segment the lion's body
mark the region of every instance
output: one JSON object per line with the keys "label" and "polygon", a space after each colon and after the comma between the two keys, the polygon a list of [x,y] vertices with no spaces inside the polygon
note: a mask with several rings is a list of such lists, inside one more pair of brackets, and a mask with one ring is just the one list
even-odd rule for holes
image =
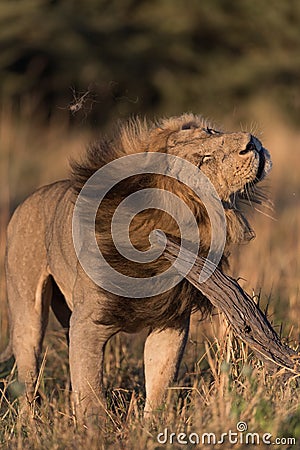
{"label": "lion's body", "polygon": [[[40,189],[19,206],[12,217],[8,230],[6,269],[8,296],[11,324],[11,343],[18,367],[19,380],[26,384],[27,398],[32,401],[38,369],[38,363],[50,305],[63,326],[69,330],[70,348],[70,365],[72,388],[76,395],[75,401],[79,417],[99,413],[99,397],[102,393],[102,375],[103,353],[106,342],[114,334],[121,330],[134,332],[149,326],[150,332],[145,345],[146,411],[154,410],[162,400],[163,392],[175,374],[186,342],[191,311],[196,308],[207,312],[210,308],[210,302],[185,280],[174,288],[160,295],[143,299],[125,298],[109,293],[97,286],[86,274],[79,263],[74,249],[72,237],[72,222],[74,206],[77,194],[91,175],[110,161],[129,154],[146,151],[171,153],[195,164],[196,152],[203,163],[203,171],[214,185],[224,205],[230,204],[230,195],[234,195],[248,183],[263,178],[270,168],[268,153],[255,141],[259,148],[249,147],[255,138],[246,133],[220,133],[203,127],[203,121],[196,116],[183,116],[162,123],[159,127],[148,127],[137,123],[122,127],[112,143],[104,141],[90,148],[85,163],[73,165],[73,177],[69,180],[58,182]],[[152,264],[131,265],[115,252],[110,234],[110,222],[115,207],[127,196],[138,188],[153,187],[169,190],[185,200],[197,219],[201,241],[200,254],[206,257],[210,241],[210,227],[205,208],[186,187],[159,176],[145,177],[138,176],[126,183],[120,184],[104,202],[104,212],[98,214],[96,223],[98,244],[113,267],[126,274],[141,277],[152,276],[164,270],[168,264],[162,257]],[[178,239],[178,226],[162,212],[145,211],[132,222],[131,235],[133,244],[142,250],[147,248],[147,237],[153,228],[159,228]],[[232,242],[240,242],[250,237],[251,231],[241,213],[232,206],[225,207],[227,222],[227,241],[225,253]],[[216,165],[204,164],[204,156],[214,159]],[[227,261],[226,253],[219,264],[221,268]]]}

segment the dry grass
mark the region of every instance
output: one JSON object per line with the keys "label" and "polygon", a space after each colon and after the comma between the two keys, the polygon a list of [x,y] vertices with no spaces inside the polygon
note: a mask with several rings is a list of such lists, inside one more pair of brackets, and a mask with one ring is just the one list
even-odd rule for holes
{"label": "dry grass", "polygon": [[[37,418],[26,425],[22,424],[18,416],[17,385],[15,381],[15,369],[5,364],[1,369],[0,416],[0,442],[4,448],[31,449],[77,449],[87,446],[91,449],[140,449],[181,448],[183,444],[158,444],[156,435],[167,427],[169,432],[202,433],[215,432],[219,438],[222,432],[236,431],[237,421],[247,422],[249,432],[271,433],[273,437],[294,437],[299,440],[297,445],[280,444],[274,448],[299,448],[300,424],[299,389],[294,381],[287,384],[280,375],[267,376],[263,367],[252,355],[248,347],[235,340],[220,316],[216,315],[204,323],[194,318],[191,333],[177,385],[169,389],[165,403],[151,426],[146,426],[140,416],[144,399],[142,352],[143,336],[130,336],[123,334],[114,338],[108,345],[105,366],[105,379],[109,407],[106,422],[101,430],[80,430],[75,428],[70,406],[66,339],[53,319],[45,341],[46,358],[42,368],[40,389],[43,399]],[[299,201],[300,195],[300,134],[283,125],[276,117],[268,116],[270,125],[266,125],[263,140],[272,153],[274,164],[273,174],[269,182],[271,196],[275,203],[274,220],[256,212],[252,222],[258,237],[235,256],[232,269],[235,275],[244,278],[243,284],[248,291],[259,295],[263,308],[269,302],[269,313],[277,328],[283,321],[283,333],[294,347],[299,340],[299,290],[300,268],[296,258],[300,253],[299,231],[300,227]],[[46,129],[35,126],[26,107],[22,116],[16,118],[7,106],[0,118],[0,213],[0,269],[1,349],[5,344],[7,333],[7,318],[3,263],[5,240],[5,228],[12,209],[35,187],[67,175],[67,158],[78,153],[88,140],[88,134],[81,130],[80,135],[69,128],[68,124],[55,121]],[[213,448],[250,448],[242,443],[232,444],[228,442]],[[212,448],[211,444],[200,448]],[[261,448],[270,448],[262,443]]]}

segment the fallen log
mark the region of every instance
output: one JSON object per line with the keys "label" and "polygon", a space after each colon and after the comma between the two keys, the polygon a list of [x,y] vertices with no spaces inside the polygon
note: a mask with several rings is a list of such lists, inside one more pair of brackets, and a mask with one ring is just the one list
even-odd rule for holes
{"label": "fallen log", "polygon": [[[259,359],[263,360],[266,366],[272,371],[278,371],[280,368],[291,375],[297,376],[300,375],[300,356],[292,349],[282,342],[265,315],[254,301],[241,287],[236,280],[225,274],[214,266],[212,271],[210,266],[206,265],[206,268],[212,272],[207,280],[203,282],[199,282],[199,277],[201,272],[205,266],[206,259],[198,256],[192,268],[185,277],[210,300],[210,302],[222,312],[231,326],[236,336],[249,345]],[[165,245],[164,256],[173,263],[176,259],[176,268],[179,273],[185,274],[184,268],[188,262],[194,259],[189,251],[185,249],[181,249],[181,255],[179,259],[178,257],[180,246],[168,238],[165,240],[158,234],[157,236],[159,243]]]}

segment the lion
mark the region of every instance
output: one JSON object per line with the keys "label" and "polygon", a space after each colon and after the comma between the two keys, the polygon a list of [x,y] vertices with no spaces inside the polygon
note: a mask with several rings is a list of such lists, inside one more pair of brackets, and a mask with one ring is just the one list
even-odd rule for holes
{"label": "lion", "polygon": [[[226,243],[219,265],[220,270],[226,270],[231,244],[252,240],[254,234],[241,208],[241,201],[262,202],[262,195],[256,185],[269,174],[272,165],[270,155],[257,138],[248,132],[226,132],[215,129],[200,116],[192,114],[183,115],[153,122],[136,119],[118,125],[112,136],[103,138],[88,147],[83,161],[72,161],[70,178],[39,188],[15,210],[8,227],[7,240],[6,273],[10,326],[10,343],[0,359],[5,360],[13,354],[17,364],[19,382],[24,385],[26,401],[31,404],[34,400],[43,340],[47,324],[50,305],[60,324],[67,330],[69,345],[69,361],[76,416],[84,422],[102,415],[105,408],[102,373],[105,344],[112,336],[121,331],[133,333],[146,328],[149,332],[145,342],[144,357],[146,397],[144,411],[146,416],[157,410],[163,402],[165,390],[176,377],[187,339],[191,313],[197,310],[206,315],[212,307],[208,299],[185,279],[164,293],[143,298],[125,297],[109,292],[96,284],[85,272],[78,260],[72,238],[72,220],[75,202],[86,181],[102,167],[126,155],[153,152],[175,155],[198,167],[213,185],[222,202],[227,223]],[[179,181],[165,176],[150,173],[132,176],[113,187],[103,200],[98,210],[95,223],[97,243],[105,258],[114,269],[126,275],[141,278],[151,277],[165,270],[170,264],[162,255],[152,262],[140,263],[128,261],[115,248],[111,233],[111,223],[115,208],[129,195],[137,190],[148,188],[167,190],[184,200],[196,219],[200,240],[199,255],[207,257],[211,238],[210,223],[205,206],[190,188]],[[158,228],[175,239],[180,239],[178,227],[175,220],[165,211],[148,208],[136,215],[130,225],[130,238],[133,245],[143,252],[149,248],[149,233]]]}

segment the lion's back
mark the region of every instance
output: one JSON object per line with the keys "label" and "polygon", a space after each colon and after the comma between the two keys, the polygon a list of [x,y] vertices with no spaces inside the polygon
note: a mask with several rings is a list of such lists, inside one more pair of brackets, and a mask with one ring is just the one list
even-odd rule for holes
{"label": "lion's back", "polygon": [[63,180],[49,185],[44,186],[38,189],[21,203],[14,212],[8,226],[8,244],[18,235],[23,237],[29,235],[34,236],[34,234],[38,234],[39,230],[45,235],[45,230],[53,221],[60,201],[70,189],[70,180]]}

